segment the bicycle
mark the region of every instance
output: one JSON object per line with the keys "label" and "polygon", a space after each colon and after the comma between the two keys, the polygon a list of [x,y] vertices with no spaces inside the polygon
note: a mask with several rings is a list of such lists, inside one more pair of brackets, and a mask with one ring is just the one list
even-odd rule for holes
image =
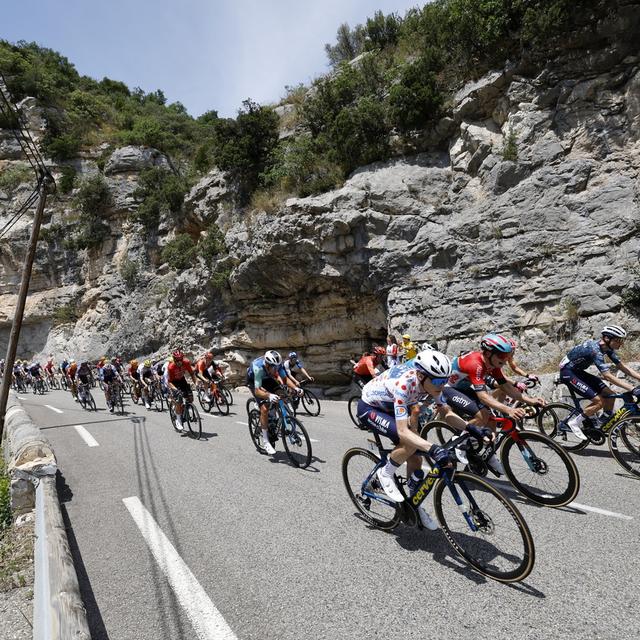
{"label": "bicycle", "polygon": [[59,381],[55,375],[56,374],[50,373],[52,374],[47,374],[48,384],[50,389],[53,390],[60,390],[61,386]]}
{"label": "bicycle", "polygon": [[[446,539],[471,567],[487,577],[506,583],[524,580],[532,571],[535,560],[535,546],[526,521],[512,502],[484,479],[470,473],[457,471],[455,462],[448,468],[439,468],[431,463],[431,468],[415,491],[408,497],[405,491],[406,478],[396,475],[396,481],[405,501],[398,503],[390,500],[384,492],[375,474],[387,461],[387,456],[393,450],[384,448],[378,433],[373,432],[374,440],[369,440],[377,449],[377,453],[358,447],[347,450],[342,461],[342,474],[345,487],[356,509],[367,522],[382,530],[394,530],[401,522],[424,529],[417,510],[429,494],[433,493],[434,510]],[[465,440],[463,435],[460,440],[443,445],[451,451]],[[428,454],[420,452],[429,460]]]}
{"label": "bicycle", "polygon": [[90,388],[90,384],[84,383],[80,383],[78,386],[78,399],[83,409],[97,411],[97,407],[94,399],[91,393]]}
{"label": "bicycle", "polygon": [[155,379],[150,386],[149,395],[149,403],[153,406],[156,411],[163,412],[165,399],[163,390],[161,384],[160,380]]}
{"label": "bicycle", "polygon": [[117,380],[116,380],[109,385],[111,393],[111,399],[110,404],[120,415],[124,414],[123,384]]}
{"label": "bicycle", "polygon": [[32,391],[34,395],[39,394],[44,396],[45,390],[44,382],[41,377],[35,377],[32,382]]}
{"label": "bicycle", "polygon": [[[580,478],[578,470],[572,458],[555,442],[537,431],[519,430],[515,421],[507,417],[492,416],[492,419],[501,427],[492,443],[478,443],[474,437],[467,439],[466,457],[461,456],[466,463],[465,469],[477,475],[485,477],[490,469],[494,474],[487,461],[495,454],[499,456],[508,480],[518,491],[532,501],[543,506],[556,507],[564,506],[575,500],[580,488]],[[462,433],[444,422],[434,421],[423,426],[420,435],[425,439],[444,444]]]}
{"label": "bicycle", "polygon": [[[195,439],[200,439],[202,435],[202,421],[195,405],[191,402],[187,401],[179,390],[172,391],[172,399],[168,403],[169,413],[172,425],[175,431],[179,433],[187,432],[189,436]],[[183,404],[182,419],[182,429],[178,429],[176,419],[175,404]]]}
{"label": "bicycle", "polygon": [[228,405],[230,406],[234,404],[234,401],[232,393],[225,385],[223,380],[219,380],[218,384],[220,392],[225,396]]}
{"label": "bicycle", "polygon": [[314,417],[320,415],[321,408],[319,400],[315,393],[303,386],[306,380],[299,382],[303,391],[303,394],[300,398],[304,409],[307,414]]}
{"label": "bicycle", "polygon": [[221,415],[229,415],[230,409],[226,396],[220,391],[219,384],[216,380],[211,380],[208,385],[208,390],[201,382],[198,386],[198,400],[203,411],[210,412],[214,404]]}
{"label": "bicycle", "polygon": [[[299,468],[307,468],[311,462],[312,454],[311,443],[307,431],[301,422],[293,415],[284,399],[280,397],[277,403],[270,403],[268,421],[268,433],[270,444],[274,447],[280,437],[282,440],[284,449],[292,464]],[[260,420],[260,409],[254,408],[249,411],[248,425],[251,438],[254,445],[261,454],[267,454],[262,444],[262,426]]]}

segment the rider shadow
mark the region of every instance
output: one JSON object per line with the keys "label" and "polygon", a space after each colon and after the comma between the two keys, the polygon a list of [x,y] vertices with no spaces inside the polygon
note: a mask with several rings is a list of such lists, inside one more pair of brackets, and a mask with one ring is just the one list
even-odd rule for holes
{"label": "rider shadow", "polygon": [[574,455],[578,455],[585,458],[595,457],[600,458],[607,457],[611,457],[611,454],[608,448],[602,449],[596,449],[592,447],[588,447],[580,451],[570,452]]}
{"label": "rider shadow", "polygon": [[[294,468],[300,468],[293,464],[286,452],[277,449],[275,454],[269,457],[269,462],[276,464],[285,464]],[[313,473],[319,473],[320,469],[312,465],[315,461],[324,464],[327,462],[313,455],[312,456],[309,466],[300,470],[305,471],[309,471]]]}
{"label": "rider shadow", "polygon": [[615,475],[620,477],[635,480],[637,481],[639,478],[636,476],[629,473],[622,473],[616,472]]}
{"label": "rider shadow", "polygon": [[218,437],[219,434],[216,432],[208,432],[203,430],[200,439],[202,441],[207,441],[215,437]]}

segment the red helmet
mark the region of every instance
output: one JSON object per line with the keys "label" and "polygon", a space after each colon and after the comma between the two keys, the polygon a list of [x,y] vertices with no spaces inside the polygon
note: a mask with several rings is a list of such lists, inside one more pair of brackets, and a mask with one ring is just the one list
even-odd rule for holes
{"label": "red helmet", "polygon": [[177,349],[173,351],[172,355],[174,359],[174,362],[182,361],[184,358],[184,354],[181,349]]}
{"label": "red helmet", "polygon": [[384,347],[379,346],[375,346],[377,347],[374,347],[373,351],[375,355],[382,355],[380,356],[386,355],[386,351]]}
{"label": "red helmet", "polygon": [[517,342],[514,339],[510,338],[508,340],[511,345],[513,350],[515,350],[517,346]]}

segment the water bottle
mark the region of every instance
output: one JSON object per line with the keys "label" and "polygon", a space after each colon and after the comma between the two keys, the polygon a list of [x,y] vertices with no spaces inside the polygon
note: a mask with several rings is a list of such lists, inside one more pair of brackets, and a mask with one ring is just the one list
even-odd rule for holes
{"label": "water bottle", "polygon": [[407,488],[411,497],[420,485],[423,480],[424,480],[425,474],[422,469],[418,469],[412,473],[407,483]]}

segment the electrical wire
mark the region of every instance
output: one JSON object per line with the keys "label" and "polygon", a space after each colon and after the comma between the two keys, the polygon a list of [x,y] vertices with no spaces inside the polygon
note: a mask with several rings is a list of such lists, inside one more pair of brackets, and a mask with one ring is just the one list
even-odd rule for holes
{"label": "electrical wire", "polygon": [[38,185],[27,199],[13,215],[11,219],[7,222],[0,232],[0,240],[5,236],[18,221],[22,218],[37,199],[40,191],[40,182]]}

